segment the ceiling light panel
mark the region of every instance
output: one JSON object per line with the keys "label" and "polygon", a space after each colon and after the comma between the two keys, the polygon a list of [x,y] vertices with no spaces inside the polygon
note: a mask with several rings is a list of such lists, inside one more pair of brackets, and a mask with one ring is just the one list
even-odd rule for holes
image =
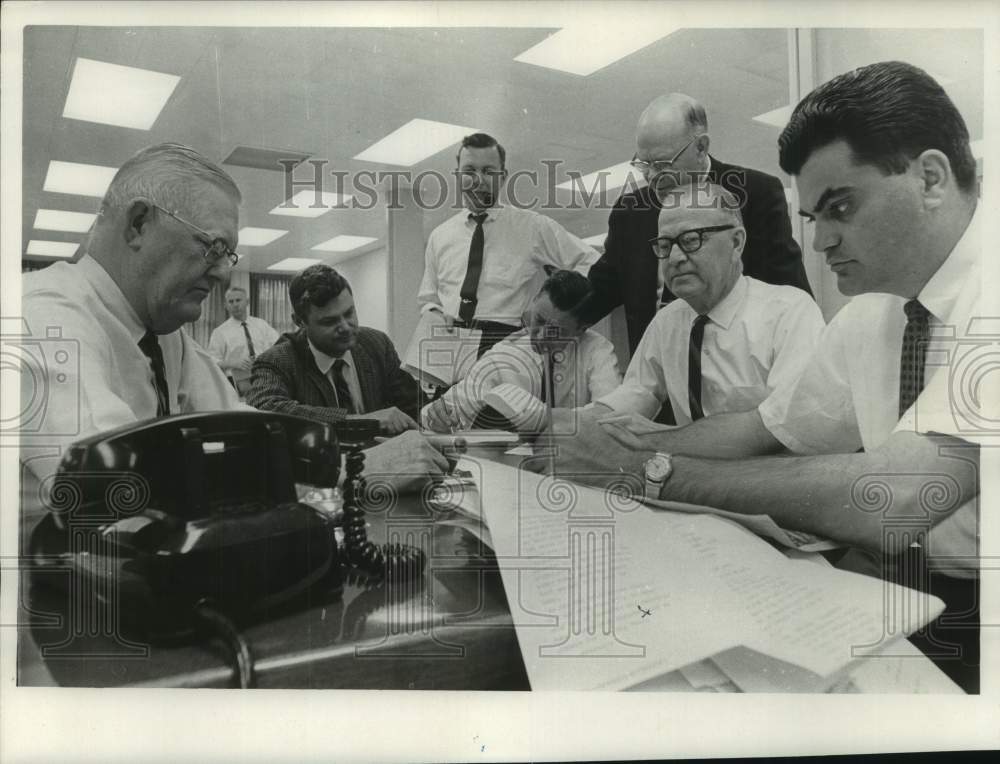
{"label": "ceiling light panel", "polygon": [[783,129],[787,124],[791,116],[793,109],[792,105],[786,105],[775,109],[752,117],[753,120],[758,122]]}
{"label": "ceiling light panel", "polygon": [[72,194],[102,198],[116,173],[117,168],[71,162],[57,161],[50,161],[43,187],[43,191]]}
{"label": "ceiling light panel", "polygon": [[459,142],[465,136],[479,131],[475,128],[421,119],[413,119],[354,157],[357,160],[404,166],[411,166]]}
{"label": "ceiling light panel", "polygon": [[264,246],[269,244],[287,234],[287,230],[267,228],[251,227],[242,227],[238,233],[238,241],[240,247],[247,246]]}
{"label": "ceiling light panel", "polygon": [[321,192],[319,202],[320,206],[316,206],[316,191],[309,189],[305,189],[296,193],[282,204],[270,210],[270,214],[286,216],[309,218],[315,218],[327,213],[332,209],[345,208],[354,195],[346,194],[339,194],[332,192]]}
{"label": "ceiling light panel", "polygon": [[267,270],[284,271],[291,271],[295,272],[300,271],[307,267],[321,262],[321,260],[309,258],[296,258],[287,258],[267,266]]}
{"label": "ceiling light panel", "polygon": [[78,233],[85,233],[89,231],[97,216],[96,214],[46,209],[37,209],[34,224],[34,229]]}
{"label": "ceiling light panel", "polygon": [[26,252],[27,256],[28,255],[63,258],[69,258],[73,257],[79,247],[79,243],[73,242],[63,242],[43,240],[29,240]]}
{"label": "ceiling light panel", "polygon": [[77,57],[62,116],[66,118],[142,130],[150,130],[180,80],[179,76]]}
{"label": "ceiling light panel", "polygon": [[377,238],[351,235],[338,235],[311,248],[313,250],[331,252],[348,252],[377,241]]}
{"label": "ceiling light panel", "polygon": [[591,23],[565,27],[515,57],[516,61],[582,76],[587,76],[677,31],[678,27],[650,24],[645,26],[636,24],[630,19],[626,22],[614,24],[595,24]]}
{"label": "ceiling light panel", "polygon": [[586,175],[581,178],[573,179],[557,184],[557,189],[572,190],[574,194],[581,193],[592,194],[596,192],[599,196],[602,189],[608,191],[624,187],[628,181],[631,187],[636,188],[646,185],[646,181],[638,170],[634,169],[628,161]]}

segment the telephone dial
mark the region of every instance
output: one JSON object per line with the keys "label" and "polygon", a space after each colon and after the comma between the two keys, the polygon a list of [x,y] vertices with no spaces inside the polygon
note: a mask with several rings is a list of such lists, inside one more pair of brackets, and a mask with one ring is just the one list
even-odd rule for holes
{"label": "telephone dial", "polygon": [[[36,576],[35,582],[86,594],[95,607],[114,607],[123,633],[162,643],[211,633],[224,638],[234,653],[241,686],[253,686],[253,656],[237,625],[265,617],[273,607],[292,605],[307,592],[319,591],[325,596],[338,596],[346,577],[353,582],[399,581],[421,575],[425,561],[421,551],[401,544],[377,546],[367,539],[364,514],[363,448],[379,433],[376,420],[352,420],[336,426],[285,414],[244,411],[181,415],[148,420],[82,439],[67,448],[51,488],[53,510],[32,531],[30,553],[36,570],[69,569],[70,576]],[[296,485],[330,489],[338,485],[341,450],[346,456],[343,496],[342,545],[336,539],[334,517],[298,500]]]}

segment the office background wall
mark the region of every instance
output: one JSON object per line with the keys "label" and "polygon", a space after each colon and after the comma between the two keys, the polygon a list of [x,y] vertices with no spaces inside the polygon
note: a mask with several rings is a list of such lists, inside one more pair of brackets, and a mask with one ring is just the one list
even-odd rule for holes
{"label": "office background wall", "polygon": [[[94,214],[103,191],[82,181],[59,185],[57,162],[110,173],[139,148],[160,141],[182,141],[223,164],[242,188],[240,259],[232,281],[249,288],[251,274],[289,274],[302,264],[281,266],[286,257],[325,261],[341,269],[354,286],[362,322],[387,331],[402,350],[415,323],[415,299],[427,233],[457,210],[450,184],[440,203],[402,210],[390,210],[393,189],[374,175],[403,171],[426,200],[440,196],[441,182],[452,183],[457,137],[435,144],[433,131],[424,122],[409,148],[433,147],[406,160],[372,154],[373,146],[415,120],[434,120],[463,133],[479,129],[496,135],[507,147],[509,171],[522,174],[517,202],[536,205],[571,231],[601,245],[609,208],[625,183],[637,115],[653,96],[676,89],[701,99],[708,113],[712,152],[721,159],[761,169],[782,179],[789,199],[795,236],[803,246],[806,269],[827,319],[844,303],[820,257],[811,251],[811,229],[798,218],[795,185],[777,167],[776,141],[794,103],[808,90],[847,69],[880,60],[901,59],[925,68],[942,83],[967,120],[979,158],[983,139],[983,39],[978,30],[754,29],[671,29],[644,47],[589,74],[575,74],[517,61],[518,55],[550,37],[552,29],[513,28],[365,29],[31,27],[25,31],[22,202],[22,260],[32,266],[82,254],[87,229],[53,226],[51,212]],[[74,83],[93,61],[168,78],[169,93],[147,126],[107,123],[126,111],[115,100],[103,113],[86,117],[70,112]],[[201,340],[223,316],[214,302],[191,330]],[[589,200],[572,189],[572,172],[592,191],[596,173],[603,173],[605,190]],[[288,176],[274,160],[284,156],[304,158]],[[614,318],[602,330],[615,338],[623,335]],[[524,183],[522,173],[537,173],[537,183]],[[89,93],[95,99],[103,89],[99,81]]]}

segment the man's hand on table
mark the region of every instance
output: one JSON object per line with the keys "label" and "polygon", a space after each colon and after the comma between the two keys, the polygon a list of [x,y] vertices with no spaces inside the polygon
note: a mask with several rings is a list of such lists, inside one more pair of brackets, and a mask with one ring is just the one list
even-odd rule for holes
{"label": "man's hand on table", "polygon": [[365,451],[366,459],[363,474],[372,484],[376,483],[390,486],[397,494],[420,490],[428,479],[446,474],[449,469],[449,462],[444,455],[421,434],[411,430],[383,442]]}
{"label": "man's hand on table", "polygon": [[396,407],[390,407],[358,415],[350,415],[347,419],[374,419],[379,422],[381,435],[392,436],[398,435],[408,430],[414,430],[418,429],[417,423],[408,415]]}
{"label": "man's hand on table", "polygon": [[554,449],[555,457],[537,456],[525,463],[525,469],[549,475],[554,470],[556,475],[577,482],[602,488],[621,483],[624,475],[640,481],[638,485],[642,485],[644,462],[655,452],[646,449],[638,450],[625,447],[612,438],[598,420],[607,415],[607,410],[581,409],[553,409],[552,424],[535,442],[535,454],[543,454],[549,449]]}

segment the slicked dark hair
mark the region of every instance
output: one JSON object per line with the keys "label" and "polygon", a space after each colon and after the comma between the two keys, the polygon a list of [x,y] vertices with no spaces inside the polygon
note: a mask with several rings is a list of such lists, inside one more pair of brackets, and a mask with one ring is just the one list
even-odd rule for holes
{"label": "slicked dark hair", "polygon": [[886,174],[904,173],[910,161],[926,150],[939,149],[948,159],[958,187],[965,192],[973,192],[976,185],[976,165],[970,149],[968,129],[960,113],[940,85],[923,70],[904,62],[890,61],[868,65],[840,75],[812,91],[795,108],[778,141],[780,166],[787,173],[797,176],[813,152],[838,140],[846,141],[859,163],[878,167]]}
{"label": "slicked dark hair", "polygon": [[458,154],[456,156],[456,161],[460,163],[460,156],[462,148],[485,148],[496,147],[499,155],[501,165],[501,169],[505,169],[506,152],[502,145],[493,137],[485,133],[474,133],[463,138],[461,144]]}
{"label": "slicked dark hair", "polygon": [[296,317],[302,321],[306,321],[310,306],[322,307],[339,296],[344,291],[352,293],[351,287],[345,278],[329,265],[318,263],[308,267],[296,275],[289,284],[289,297]]}
{"label": "slicked dark hair", "polygon": [[554,307],[561,311],[571,312],[575,317],[577,311],[585,299],[590,295],[591,289],[589,279],[578,272],[569,270],[553,270],[542,285],[540,292],[548,295]]}

